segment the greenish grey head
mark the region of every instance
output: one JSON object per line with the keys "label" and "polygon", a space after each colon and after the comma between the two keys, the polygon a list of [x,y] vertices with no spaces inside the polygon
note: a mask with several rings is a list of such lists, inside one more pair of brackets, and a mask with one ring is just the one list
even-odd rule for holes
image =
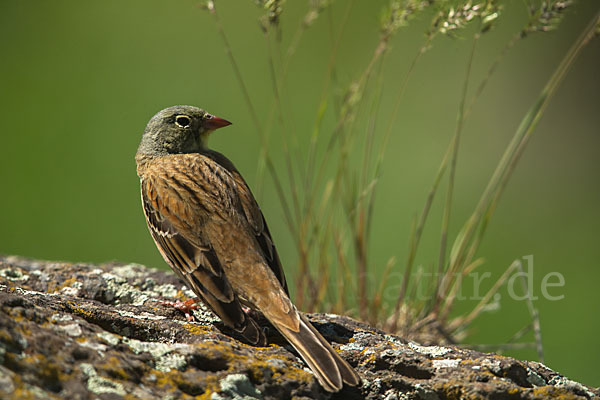
{"label": "greenish grey head", "polygon": [[151,119],[147,125],[138,148],[137,154],[158,156],[172,154],[193,153],[206,149],[208,135],[214,130],[232,124],[221,118],[214,116],[199,108],[191,106],[173,106],[160,111]]}

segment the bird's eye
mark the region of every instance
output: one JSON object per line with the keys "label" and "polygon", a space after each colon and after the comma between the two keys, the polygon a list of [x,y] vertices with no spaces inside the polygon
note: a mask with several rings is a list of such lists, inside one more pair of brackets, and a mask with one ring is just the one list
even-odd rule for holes
{"label": "bird's eye", "polygon": [[187,127],[190,125],[191,121],[189,117],[184,115],[178,115],[180,116],[176,116],[175,121],[176,125],[183,128]]}

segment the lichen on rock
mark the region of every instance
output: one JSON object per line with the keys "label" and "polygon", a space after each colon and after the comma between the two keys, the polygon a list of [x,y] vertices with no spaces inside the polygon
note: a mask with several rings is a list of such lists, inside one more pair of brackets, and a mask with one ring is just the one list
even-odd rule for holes
{"label": "lichen on rock", "polygon": [[434,399],[471,399],[488,398],[543,399],[554,397],[568,399],[599,397],[599,391],[568,379],[543,365],[451,346],[425,346],[386,334],[347,317],[325,314],[309,314],[309,319],[361,376],[362,386],[355,388],[347,387],[333,395],[324,391],[291,348],[266,321],[262,321],[271,345],[263,348],[247,345],[205,308],[195,311],[196,322],[188,322],[183,315],[162,302],[184,299],[190,293],[173,274],[147,268],[140,265],[112,263],[97,265],[51,262],[0,256],[0,399],[182,399],[201,398],[217,400],[232,399]]}

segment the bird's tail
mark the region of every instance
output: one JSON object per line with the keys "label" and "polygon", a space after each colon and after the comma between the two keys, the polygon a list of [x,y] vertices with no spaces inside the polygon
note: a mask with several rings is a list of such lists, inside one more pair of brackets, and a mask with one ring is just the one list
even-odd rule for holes
{"label": "bird's tail", "polygon": [[298,352],[308,365],[322,386],[329,392],[336,392],[342,389],[343,383],[353,386],[360,384],[360,379],[358,375],[350,365],[344,360],[339,355],[312,325],[302,313],[298,313],[300,318],[299,328],[298,332],[289,329],[278,324],[274,324],[281,333]]}

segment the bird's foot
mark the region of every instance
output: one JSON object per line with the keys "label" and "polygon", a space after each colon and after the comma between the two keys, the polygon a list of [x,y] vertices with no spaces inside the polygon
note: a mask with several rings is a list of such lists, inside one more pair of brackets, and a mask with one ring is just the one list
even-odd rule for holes
{"label": "bird's foot", "polygon": [[162,301],[161,303],[162,305],[171,306],[180,311],[184,313],[187,321],[190,322],[195,322],[194,316],[190,312],[200,307],[197,303],[198,299],[197,298],[193,298],[182,302],[178,300],[174,302],[170,301]]}

